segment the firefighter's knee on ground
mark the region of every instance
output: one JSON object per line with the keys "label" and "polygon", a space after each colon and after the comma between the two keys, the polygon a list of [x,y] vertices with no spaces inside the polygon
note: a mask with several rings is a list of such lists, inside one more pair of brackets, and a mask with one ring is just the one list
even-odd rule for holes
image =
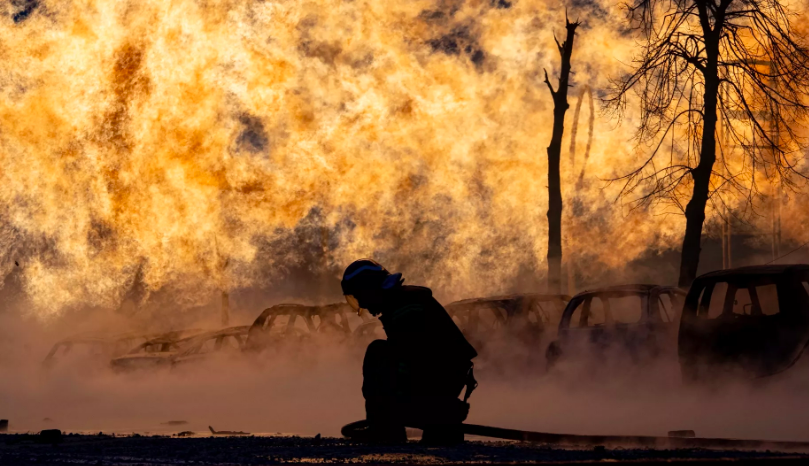
{"label": "firefighter's knee on ground", "polygon": [[469,404],[458,399],[442,399],[426,403],[422,410],[423,416],[419,423],[423,431],[422,443],[430,445],[452,445],[464,442],[464,436],[462,424],[467,418],[469,411]]}

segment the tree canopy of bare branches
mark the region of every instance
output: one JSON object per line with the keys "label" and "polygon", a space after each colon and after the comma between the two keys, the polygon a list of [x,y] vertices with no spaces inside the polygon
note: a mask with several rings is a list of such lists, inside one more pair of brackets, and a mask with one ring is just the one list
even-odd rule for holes
{"label": "tree canopy of bare branches", "polygon": [[[642,51],[635,60],[632,73],[614,82],[614,92],[606,102],[607,107],[621,113],[635,97],[640,105],[639,141],[651,145],[651,150],[637,168],[624,176],[623,195],[641,190],[638,202],[667,198],[677,201],[690,190],[690,199],[685,207],[686,227],[681,254],[679,286],[688,286],[696,277],[706,205],[720,191],[746,192],[748,197],[759,188],[755,178],[762,176],[788,184],[796,172],[797,151],[803,142],[795,124],[804,120],[809,110],[809,50],[793,24],[798,18],[782,0],[637,0],[628,6],[628,19],[633,29],[642,39]],[[724,125],[721,141],[716,137],[720,119],[733,123]]]}

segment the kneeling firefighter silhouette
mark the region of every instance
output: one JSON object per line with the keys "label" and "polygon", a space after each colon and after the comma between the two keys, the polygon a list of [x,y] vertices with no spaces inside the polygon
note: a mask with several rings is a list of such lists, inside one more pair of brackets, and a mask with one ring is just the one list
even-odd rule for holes
{"label": "kneeling firefighter silhouette", "polygon": [[[472,360],[477,354],[447,312],[433,297],[430,288],[404,285],[401,273],[392,274],[374,260],[364,259],[353,262],[345,271],[341,284],[346,300],[359,315],[365,310],[380,319],[388,340],[374,340],[367,348],[363,363],[363,395],[365,399],[366,419],[343,427],[343,435],[352,439],[376,442],[406,442],[405,426],[423,429],[423,443],[446,444],[462,442],[464,434],[462,424],[469,412],[468,399],[477,384],[474,378]],[[458,398],[466,386],[463,401]]]}

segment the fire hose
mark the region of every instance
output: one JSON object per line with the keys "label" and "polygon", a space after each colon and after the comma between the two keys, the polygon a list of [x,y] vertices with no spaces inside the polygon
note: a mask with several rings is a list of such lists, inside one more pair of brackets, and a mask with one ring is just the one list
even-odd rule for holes
{"label": "fire hose", "polygon": [[[809,442],[735,439],[694,437],[692,431],[681,431],[686,433],[684,437],[673,433],[667,436],[588,435],[564,434],[529,431],[463,423],[462,428],[463,434],[499,439],[572,447],[591,447],[596,446],[634,448],[672,449],[697,448],[717,450],[749,450],[791,452],[809,452]],[[367,426],[366,421],[362,420],[344,426],[341,431],[344,437],[352,439],[357,429]]]}

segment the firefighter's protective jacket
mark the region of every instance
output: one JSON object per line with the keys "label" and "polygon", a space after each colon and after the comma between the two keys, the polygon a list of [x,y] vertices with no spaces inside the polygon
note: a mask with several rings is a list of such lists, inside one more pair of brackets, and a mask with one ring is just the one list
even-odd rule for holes
{"label": "firefighter's protective jacket", "polygon": [[397,365],[399,389],[412,396],[445,397],[457,397],[467,380],[467,374],[472,365],[471,360],[477,356],[475,349],[471,346],[444,308],[434,299],[429,288],[414,286],[401,286],[392,291],[380,317]]}

